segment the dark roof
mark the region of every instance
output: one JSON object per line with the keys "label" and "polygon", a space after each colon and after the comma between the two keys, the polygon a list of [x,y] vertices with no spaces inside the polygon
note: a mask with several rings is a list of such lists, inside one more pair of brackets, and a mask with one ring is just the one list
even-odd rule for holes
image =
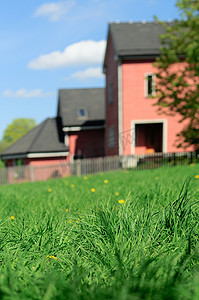
{"label": "dark roof", "polygon": [[[78,126],[100,126],[104,125],[105,117],[105,88],[90,88],[88,89],[63,89],[59,90],[58,116],[60,116],[62,120],[63,127]],[[85,118],[78,118],[77,113],[77,109],[85,109],[89,115]]]}
{"label": "dark roof", "polygon": [[2,153],[2,159],[6,159],[7,156],[18,155],[26,155],[30,153],[40,153],[63,152],[67,152],[68,150],[64,143],[64,137],[62,136],[61,125],[61,120],[58,118],[49,118],[39,125],[35,127],[30,131],[23,137],[18,140],[8,148]]}
{"label": "dark roof", "polygon": [[143,22],[141,23],[113,23],[109,24],[109,34],[112,37],[115,50],[115,54],[122,58],[147,56],[156,56],[160,54],[160,50],[161,45],[159,35],[165,33],[163,25],[153,22]]}

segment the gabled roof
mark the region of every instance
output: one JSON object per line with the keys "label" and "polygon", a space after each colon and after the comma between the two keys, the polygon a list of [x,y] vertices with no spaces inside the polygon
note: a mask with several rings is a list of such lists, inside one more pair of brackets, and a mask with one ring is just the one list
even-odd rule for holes
{"label": "gabled roof", "polygon": [[[85,127],[94,126],[104,126],[105,118],[105,88],[90,88],[88,89],[59,89],[58,116],[62,118],[62,123],[63,127],[82,126],[87,126]],[[77,113],[78,109],[85,109],[87,113],[87,117],[79,118]]]}
{"label": "gabled roof", "polygon": [[45,153],[56,153],[61,152],[65,153],[68,152],[68,148],[65,146],[62,134],[61,127],[61,120],[58,118],[49,118],[39,125],[35,127],[30,131],[23,137],[18,140],[8,148],[2,153],[2,159],[12,158],[16,156],[27,157],[34,154],[39,154],[43,153],[43,156],[45,156]]}
{"label": "gabled roof", "polygon": [[151,57],[149,56],[155,57],[160,54],[160,50],[161,45],[159,35],[165,33],[165,29],[161,24],[154,22],[144,22],[140,23],[110,23],[109,25],[108,38],[111,37],[113,41],[115,53],[121,59],[136,58]]}

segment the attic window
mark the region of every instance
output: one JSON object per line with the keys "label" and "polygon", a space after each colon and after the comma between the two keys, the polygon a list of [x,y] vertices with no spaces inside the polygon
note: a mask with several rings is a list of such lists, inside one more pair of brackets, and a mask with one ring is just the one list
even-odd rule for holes
{"label": "attic window", "polygon": [[77,118],[80,119],[84,119],[88,117],[88,113],[86,109],[85,108],[81,108],[77,110]]}

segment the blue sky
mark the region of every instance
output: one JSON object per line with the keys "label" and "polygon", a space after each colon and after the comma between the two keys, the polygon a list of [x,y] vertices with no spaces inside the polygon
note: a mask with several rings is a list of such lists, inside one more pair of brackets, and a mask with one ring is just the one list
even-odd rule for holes
{"label": "blue sky", "polygon": [[56,116],[58,90],[62,88],[79,88],[102,87],[106,84],[102,71],[102,64],[109,22],[148,21],[153,21],[155,15],[161,20],[165,21],[172,20],[179,17],[179,12],[176,6],[176,0],[81,0],[54,1],[34,0],[8,0],[1,1],[0,20],[0,111],[0,139],[2,138],[4,130],[15,118],[34,118],[38,124],[47,118]]}

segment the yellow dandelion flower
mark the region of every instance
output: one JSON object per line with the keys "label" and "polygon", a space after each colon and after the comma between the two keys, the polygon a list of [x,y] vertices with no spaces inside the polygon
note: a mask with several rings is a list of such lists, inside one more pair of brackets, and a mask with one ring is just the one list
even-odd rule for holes
{"label": "yellow dandelion flower", "polygon": [[108,183],[108,180],[104,180],[104,183]]}
{"label": "yellow dandelion flower", "polygon": [[157,180],[160,178],[157,176],[154,178]]}
{"label": "yellow dandelion flower", "polygon": [[125,201],[121,199],[122,200],[117,201],[121,204],[125,203]]}
{"label": "yellow dandelion flower", "polygon": [[57,257],[56,257],[52,255],[47,255],[46,259],[47,257],[47,259],[52,258],[56,260],[57,260]]}
{"label": "yellow dandelion flower", "polygon": [[193,163],[191,163],[190,166],[195,166],[195,164]]}
{"label": "yellow dandelion flower", "polygon": [[73,188],[76,186],[73,184],[70,186]]}
{"label": "yellow dandelion flower", "polygon": [[70,211],[68,210],[70,209],[66,209],[66,212]]}
{"label": "yellow dandelion flower", "polygon": [[72,220],[67,221],[70,223],[71,223],[74,221]]}
{"label": "yellow dandelion flower", "polygon": [[91,188],[91,192],[95,192],[95,188]]}
{"label": "yellow dandelion flower", "polygon": [[87,180],[89,178],[86,176],[84,176],[84,180]]}
{"label": "yellow dandelion flower", "polygon": [[48,192],[52,192],[52,189],[50,188],[49,187]]}
{"label": "yellow dandelion flower", "polygon": [[115,196],[119,196],[119,192],[115,192]]}
{"label": "yellow dandelion flower", "polygon": [[13,216],[11,216],[11,220],[14,220],[16,218]]}
{"label": "yellow dandelion flower", "polygon": [[196,175],[195,178],[198,179],[199,179],[199,175]]}

